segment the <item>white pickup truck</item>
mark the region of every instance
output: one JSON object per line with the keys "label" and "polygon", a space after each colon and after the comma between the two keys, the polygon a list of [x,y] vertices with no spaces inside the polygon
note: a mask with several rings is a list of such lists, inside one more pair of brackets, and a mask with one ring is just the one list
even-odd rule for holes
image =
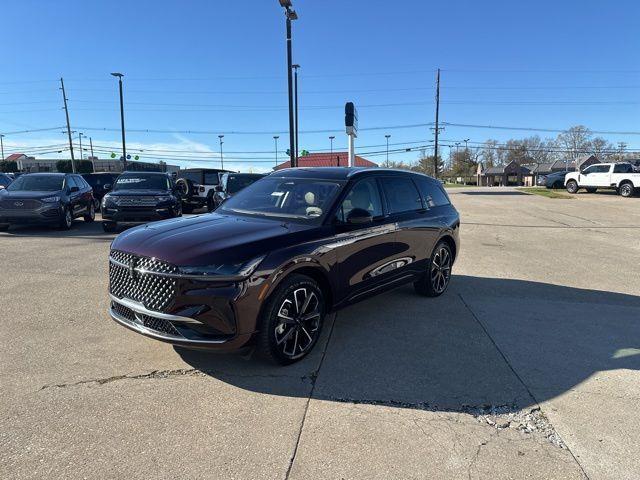
{"label": "white pickup truck", "polygon": [[640,189],[640,173],[635,173],[633,167],[630,163],[621,163],[608,163],[594,164],[579,172],[571,172],[566,175],[565,180],[565,186],[567,191],[572,194],[577,192],[581,188],[585,188],[588,192],[592,193],[599,189],[615,189],[622,197],[629,197],[633,196],[636,189]]}

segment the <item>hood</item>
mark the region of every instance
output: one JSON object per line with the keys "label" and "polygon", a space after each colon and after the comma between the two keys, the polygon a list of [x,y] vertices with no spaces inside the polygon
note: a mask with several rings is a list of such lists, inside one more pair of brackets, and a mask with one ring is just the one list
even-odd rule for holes
{"label": "hood", "polygon": [[121,190],[113,191],[109,191],[108,195],[113,197],[124,196],[143,196],[166,195],[172,193],[168,190],[160,189],[123,189]]}
{"label": "hood", "polygon": [[2,189],[0,194],[2,199],[38,199],[62,195],[62,191],[11,191],[4,189]]}
{"label": "hood", "polygon": [[315,227],[297,224],[287,224],[277,220],[225,215],[210,213],[186,218],[180,218],[147,224],[125,231],[114,240],[112,248],[143,256],[154,257],[179,266],[198,266],[225,263],[234,263],[246,261],[297,241],[296,232],[306,231]]}

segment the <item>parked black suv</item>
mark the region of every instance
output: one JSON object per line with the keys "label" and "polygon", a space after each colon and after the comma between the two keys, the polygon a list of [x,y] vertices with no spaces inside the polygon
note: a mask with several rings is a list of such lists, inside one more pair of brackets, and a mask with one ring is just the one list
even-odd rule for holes
{"label": "parked black suv", "polygon": [[0,190],[0,230],[7,230],[11,224],[43,224],[56,225],[64,229],[70,229],[74,218],[83,217],[85,221],[92,222],[95,217],[95,205],[91,187],[80,175],[59,173],[35,173],[21,175],[5,189]]}
{"label": "parked black suv", "polygon": [[83,178],[91,185],[96,203],[96,209],[99,209],[102,199],[106,193],[111,190],[116,179],[119,175],[119,173],[107,172],[98,172],[94,173],[82,174]]}
{"label": "parked black suv", "polygon": [[243,189],[247,187],[264,176],[264,174],[240,173],[225,173],[221,175],[220,184],[214,188],[213,203],[212,207],[209,211],[218,207],[226,200]]}
{"label": "parked black suv", "polygon": [[433,178],[412,172],[377,168],[293,168],[272,173],[257,181],[225,202],[214,213],[141,226],[122,233],[112,242],[109,260],[111,315],[118,323],[146,336],[182,346],[230,350],[254,341],[263,355],[285,364],[299,360],[311,351],[320,336],[324,317],[329,312],[406,283],[412,283],[419,294],[434,297],[445,293],[451,277],[451,270],[459,250],[459,216],[440,183]]}
{"label": "parked black suv", "polygon": [[188,169],[180,170],[176,184],[180,188],[182,199],[182,208],[185,213],[190,213],[195,209],[201,208],[206,206],[209,211],[215,208],[214,197],[215,189],[220,183],[220,177],[222,173],[230,172],[227,170],[217,169],[192,168]]}
{"label": "parked black suv", "polygon": [[112,190],[103,197],[101,207],[103,222],[103,228],[105,232],[113,232],[117,230],[118,223],[143,223],[182,216],[181,197],[169,174],[157,172],[123,172],[115,181]]}

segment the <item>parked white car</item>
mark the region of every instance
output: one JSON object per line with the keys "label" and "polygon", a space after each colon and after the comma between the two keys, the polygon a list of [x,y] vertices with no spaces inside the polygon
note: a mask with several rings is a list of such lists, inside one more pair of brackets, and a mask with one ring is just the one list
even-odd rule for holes
{"label": "parked white car", "polygon": [[633,166],[629,163],[608,163],[594,164],[579,172],[571,172],[566,175],[565,180],[565,187],[569,193],[575,193],[581,188],[585,188],[588,192],[592,193],[599,189],[615,189],[622,197],[629,197],[633,196],[636,189],[640,189],[640,173],[634,172]]}

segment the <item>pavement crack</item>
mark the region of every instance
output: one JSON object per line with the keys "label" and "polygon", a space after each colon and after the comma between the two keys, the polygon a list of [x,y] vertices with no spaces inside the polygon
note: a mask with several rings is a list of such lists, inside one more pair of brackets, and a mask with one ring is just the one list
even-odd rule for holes
{"label": "pavement crack", "polygon": [[[41,391],[52,388],[66,388],[90,384],[103,385],[114,382],[124,380],[165,379],[179,377],[205,377],[210,376],[223,377],[225,376],[239,378],[280,378],[291,377],[287,375],[265,374],[249,374],[227,373],[222,371],[206,370],[192,368],[189,369],[155,370],[147,373],[139,374],[126,374],[100,378],[82,380],[75,382],[43,385],[39,390]],[[301,381],[311,380],[311,376],[304,375],[300,377]]]}

